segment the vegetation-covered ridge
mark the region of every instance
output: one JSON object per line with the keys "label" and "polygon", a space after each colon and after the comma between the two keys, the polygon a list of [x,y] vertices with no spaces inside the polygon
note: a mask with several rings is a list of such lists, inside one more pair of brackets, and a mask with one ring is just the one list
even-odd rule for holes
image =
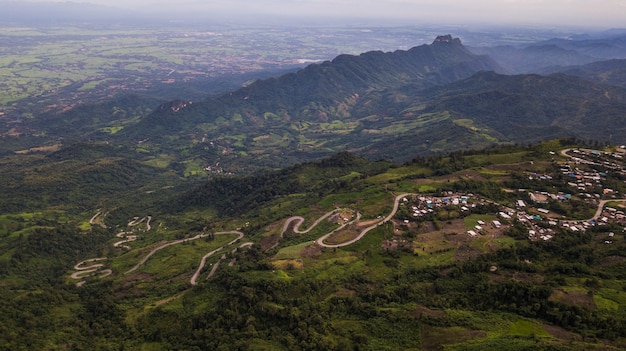
{"label": "vegetation-covered ridge", "polygon": [[[626,197],[624,134],[625,89],[619,81],[624,61],[611,61],[570,68],[566,74],[504,76],[491,58],[476,55],[451,36],[439,36],[432,44],[386,53],[379,51],[337,57],[276,78],[250,82],[243,88],[201,101],[189,98],[167,101],[154,91],[102,101],[114,81],[79,82],[67,91],[80,90],[70,100],[92,95],[97,105],[45,107],[47,114],[34,115],[54,94],[11,103],[24,109],[19,117],[0,111],[5,127],[0,145],[0,295],[0,349],[20,350],[115,349],[150,350],[498,350],[626,349]],[[529,67],[555,56],[585,64],[592,56],[568,51],[554,43],[515,51],[534,58]],[[195,72],[141,66],[133,60],[134,68],[168,73],[164,87]],[[35,68],[42,62],[23,59],[7,66]],[[187,42],[192,46],[206,34],[196,33]],[[531,143],[563,135],[571,138]]]}
{"label": "vegetation-covered ridge", "polygon": [[[473,55],[459,42],[447,36],[431,44],[391,53],[371,52],[356,56],[344,55],[326,63],[312,65],[298,72],[272,79],[259,81],[249,86],[213,99],[160,110],[123,129],[113,137],[118,140],[136,139],[162,151],[180,150],[212,167],[217,164],[231,172],[247,172],[256,167],[281,167],[347,150],[374,158],[385,158],[402,163],[417,154],[421,155],[507,143],[529,143],[560,137],[569,137],[625,143],[623,136],[624,123],[621,112],[626,106],[624,87],[589,82],[586,78],[557,74],[546,76],[531,74],[510,76],[494,73],[498,68],[483,57]],[[605,65],[607,75],[616,70],[609,65]]]}
{"label": "vegetation-covered ridge", "polygon": [[[571,139],[526,146],[511,146],[417,158],[401,166],[369,161],[344,153],[322,161],[248,177],[231,176],[215,179],[195,191],[199,198],[224,198],[223,202],[190,203],[184,200],[141,208],[119,197],[115,211],[106,207],[73,214],[55,205],[38,212],[0,215],[2,295],[2,346],[9,349],[200,349],[369,350],[502,349],[620,349],[626,345],[624,253],[626,242],[624,151],[620,147],[584,146]],[[293,181],[276,192],[254,191],[263,183],[279,185]],[[237,212],[228,213],[226,203],[239,203]],[[325,177],[331,178],[332,190],[322,185]],[[132,210],[129,221],[116,219]]]}
{"label": "vegetation-covered ridge", "polygon": [[431,44],[392,52],[372,51],[357,55],[341,55],[330,61],[313,64],[294,73],[254,82],[240,89],[204,100],[182,99],[165,102],[162,97],[152,98],[142,95],[120,97],[93,105],[77,106],[62,112],[56,111],[17,120],[3,136],[0,153],[7,154],[14,152],[35,153],[81,142],[95,142],[123,148],[129,158],[172,169],[184,177],[209,174],[248,174],[264,168],[280,169],[292,165],[329,156],[341,151],[349,151],[374,159],[386,159],[401,163],[415,156],[486,147],[493,144],[519,143],[526,144],[558,137],[626,143],[622,113],[625,107],[624,90],[619,80],[624,64],[623,60],[600,62],[564,70],[572,75],[554,74],[546,76],[531,74],[508,76],[491,72],[500,70],[497,63],[487,57],[473,54],[460,41],[449,36],[441,36]]}

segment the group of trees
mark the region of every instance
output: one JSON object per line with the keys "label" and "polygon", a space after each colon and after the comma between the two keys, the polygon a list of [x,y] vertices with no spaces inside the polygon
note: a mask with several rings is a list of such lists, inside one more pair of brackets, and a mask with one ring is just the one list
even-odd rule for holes
{"label": "group of trees", "polygon": [[[343,152],[319,161],[301,164],[277,171],[266,171],[246,176],[228,176],[212,178],[198,188],[188,192],[180,197],[178,201],[166,205],[179,207],[170,209],[174,211],[197,206],[206,206],[215,208],[223,215],[234,216],[257,209],[261,206],[281,196],[298,193],[308,193],[307,201],[312,201],[332,192],[347,190],[355,180],[383,172],[390,167],[390,163],[386,161],[372,162],[349,153]],[[344,177],[357,172],[358,177]]]}

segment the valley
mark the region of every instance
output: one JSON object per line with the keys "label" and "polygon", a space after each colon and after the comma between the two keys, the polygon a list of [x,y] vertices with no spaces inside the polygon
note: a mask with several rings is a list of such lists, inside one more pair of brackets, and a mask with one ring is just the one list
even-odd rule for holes
{"label": "valley", "polygon": [[462,39],[427,28],[384,27],[299,28],[231,26],[167,27],[155,32],[133,26],[90,31],[82,27],[0,29],[0,36],[9,43],[1,49],[0,74],[5,78],[0,103],[0,294],[0,349],[21,350],[502,350],[617,350],[626,348],[626,183],[624,55],[621,31],[552,41],[553,32],[483,33],[466,29]]}
{"label": "valley", "polygon": [[[444,344],[454,349],[493,348],[492,343],[551,346],[573,349],[618,348],[624,346],[619,311],[623,306],[621,251],[626,242],[625,201],[626,179],[621,147],[586,148],[559,140],[526,147],[519,146],[414,160],[406,165],[382,168],[365,176],[355,176],[370,167],[369,162],[345,154],[317,163],[294,167],[286,173],[294,180],[337,171],[334,178],[323,178],[337,186],[320,197],[315,186],[278,196],[240,216],[225,216],[209,206],[196,207],[177,213],[132,217],[122,225],[114,223],[115,211],[104,208],[82,214],[85,226],[80,234],[62,234],[78,242],[100,239],[99,250],[60,270],[63,301],[78,293],[87,300],[54,303],[55,309],[76,309],[71,304],[93,304],[88,296],[115,303],[116,317],[99,315],[102,321],[118,318],[127,327],[143,336],[139,339],[115,328],[97,332],[108,337],[106,344],[122,344],[132,348],[149,345],[216,345],[217,340],[244,340],[251,347],[287,348],[288,338],[270,337],[263,323],[254,321],[254,333],[235,318],[227,323],[242,332],[209,338],[188,337],[190,330],[176,328],[187,317],[198,323],[210,323],[204,318],[217,318],[208,331],[226,322],[217,316],[236,309],[238,315],[271,320],[288,328],[290,315],[313,303],[317,305],[305,330],[319,336],[299,348],[332,348],[332,344],[396,348],[383,338],[385,328],[406,328],[396,332],[397,341],[430,350]],[[27,238],[31,245],[58,237],[49,230],[40,235],[47,213],[28,218],[22,213],[22,240],[13,235],[2,240],[12,257],[4,260],[3,271],[15,277],[24,276],[6,263],[19,259],[28,267],[37,263],[19,253],[18,243]],[[132,233],[138,237],[123,248],[116,233]],[[520,295],[513,306],[494,297],[509,296],[517,290]],[[579,325],[557,317],[569,313],[583,316]],[[7,229],[19,218],[17,214],[1,218],[2,227]],[[2,291],[16,298],[10,286],[18,287],[19,280],[6,281]],[[467,289],[477,296],[468,305],[458,292]],[[189,310],[183,306],[200,304],[207,306],[200,310]],[[527,310],[532,302],[550,310]],[[64,324],[56,312],[45,317]],[[172,334],[151,335],[153,328]],[[248,339],[244,336],[265,335],[262,339]],[[439,175],[445,166],[455,171]],[[566,250],[564,255],[553,254],[553,250]],[[601,323],[609,317],[614,326]],[[489,296],[494,302],[479,301]],[[358,338],[346,331],[361,333]],[[171,322],[159,324],[165,317]],[[374,318],[376,326],[366,322]],[[510,289],[504,296],[500,289]]]}

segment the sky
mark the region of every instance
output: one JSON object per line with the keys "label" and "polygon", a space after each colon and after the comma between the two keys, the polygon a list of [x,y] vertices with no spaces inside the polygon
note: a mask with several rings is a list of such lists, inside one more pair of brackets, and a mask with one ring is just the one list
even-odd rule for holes
{"label": "sky", "polygon": [[[385,21],[397,20],[406,23],[407,21],[426,22],[433,24],[494,24],[591,27],[622,28],[626,27],[626,0],[393,0],[73,0],[71,1],[118,7],[144,13],[165,12],[194,15],[235,16],[239,14],[257,16],[319,17],[337,19],[344,17],[360,18]],[[64,0],[29,0],[27,1],[65,2]]]}

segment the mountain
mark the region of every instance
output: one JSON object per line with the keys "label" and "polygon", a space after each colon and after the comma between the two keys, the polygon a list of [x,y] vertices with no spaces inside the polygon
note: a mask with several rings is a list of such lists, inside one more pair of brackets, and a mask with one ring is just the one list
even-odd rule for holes
{"label": "mountain", "polygon": [[493,131],[492,136],[502,135],[503,139],[523,143],[558,137],[573,136],[581,138],[612,141],[622,143],[626,142],[626,125],[621,111],[626,110],[626,89],[600,84],[595,84],[581,78],[558,74],[546,76],[534,75],[517,75],[513,76],[499,75],[492,72],[483,72],[464,80],[430,90],[424,97],[432,99],[424,111],[428,113],[447,111],[456,119],[469,119],[477,126]]}
{"label": "mountain", "polygon": [[566,49],[554,44],[545,44],[526,46],[525,47],[507,46],[485,47],[472,47],[470,50],[474,53],[491,57],[509,74],[533,73],[538,73],[547,67],[559,66],[559,67],[585,64],[596,61],[598,59],[571,49]]}
{"label": "mountain", "polygon": [[[328,156],[341,151],[356,152],[369,158],[404,162],[416,156],[472,148],[480,148],[499,143],[525,143],[558,137],[571,137],[624,143],[624,123],[620,117],[624,107],[624,89],[601,84],[590,84],[588,78],[562,74],[543,76],[532,74],[510,76],[494,73],[503,69],[488,57],[472,54],[459,40],[447,35],[438,37],[429,45],[418,46],[406,51],[364,53],[358,56],[342,55],[332,60],[274,78],[259,80],[241,89],[202,101],[178,100],[162,103],[149,114],[146,107],[153,101],[131,96],[100,105],[92,111],[90,107],[77,108],[61,115],[64,122],[49,129],[48,134],[110,142],[127,147],[130,155],[150,164],[163,162],[174,167],[183,175],[214,173],[250,173],[259,168],[280,168]],[[583,67],[599,79],[615,76],[611,81],[619,81],[620,63],[616,62]],[[538,46],[525,49],[539,57],[541,52],[566,53],[562,48]],[[43,121],[54,121],[56,116],[49,116]]]}
{"label": "mountain", "polygon": [[626,34],[622,31],[614,30],[616,31],[610,31],[594,37],[568,38],[557,38],[538,43],[536,45],[555,45],[566,50],[573,50],[581,54],[590,56],[599,59],[621,59],[626,58]]}
{"label": "mountain", "polygon": [[623,30],[613,30],[589,35],[580,35],[567,38],[555,38],[530,44],[520,45],[509,45],[490,47],[470,47],[471,51],[477,54],[491,56],[508,74],[535,73],[541,73],[549,70],[553,71],[558,70],[562,67],[588,64],[592,62],[626,58],[626,35]]}
{"label": "mountain", "polygon": [[[374,159],[381,158],[403,162],[415,156],[471,148],[480,148],[496,143],[525,143],[558,137],[566,137],[623,142],[626,128],[620,116],[625,107],[624,89],[600,84],[590,84],[587,79],[559,74],[546,76],[534,75],[505,76],[494,72],[501,68],[488,58],[471,54],[460,41],[449,36],[440,36],[432,44],[392,53],[371,52],[356,56],[342,55],[331,61],[276,78],[258,81],[249,86],[213,99],[199,102],[179,101],[162,105],[157,111],[120,131],[114,138],[145,140],[160,152],[181,152],[208,165],[220,165],[236,172],[248,172],[259,167],[279,168],[346,150],[360,153]],[[528,48],[539,53],[547,48]],[[552,52],[564,52],[551,47]]]}
{"label": "mountain", "polygon": [[[459,41],[444,35],[428,45],[401,52],[345,56],[201,102],[180,99],[166,102],[133,96],[43,117],[55,145],[25,148],[0,157],[0,321],[0,344],[11,350],[174,350],[502,350],[617,350],[626,348],[626,246],[624,149],[572,138],[529,144],[554,135],[619,142],[625,137],[626,89],[560,73],[505,76],[483,68],[497,66],[488,58],[471,54]],[[619,63],[583,68],[590,76],[619,71]],[[44,133],[22,137],[46,139]]]}
{"label": "mountain", "polygon": [[[164,123],[170,131],[173,126],[199,122],[210,123],[221,117],[232,119],[234,114],[241,114],[245,123],[259,124],[265,112],[277,113],[281,112],[287,120],[333,119],[340,116],[342,112],[327,111],[351,99],[358,100],[359,96],[369,91],[384,89],[411,84],[426,88],[466,78],[479,71],[486,70],[499,70],[498,66],[489,57],[473,55],[459,41],[448,35],[437,37],[431,45],[423,45],[409,50],[386,53],[378,51],[365,53],[358,56],[342,55],[321,64],[312,64],[297,72],[270,79],[260,80],[246,87],[211,100],[193,104],[175,118],[170,118],[170,114],[157,113],[145,120],[143,124],[150,124],[149,130]],[[139,124],[134,130],[145,130],[145,125]]]}
{"label": "mountain", "polygon": [[618,86],[626,87],[626,59],[616,59],[612,60],[595,62],[584,65],[560,68],[554,68],[546,70],[544,73],[548,74],[558,72],[560,72],[568,75],[581,77],[595,82]]}
{"label": "mountain", "polygon": [[[407,51],[384,52],[369,52],[357,56],[343,55],[321,64],[313,64],[299,71],[271,79],[259,80],[244,88],[205,101],[177,103],[180,108],[165,105],[135,124],[126,127],[114,136],[117,140],[149,140],[163,150],[166,146],[162,139],[168,139],[168,145],[178,150],[187,149],[190,143],[196,148],[204,148],[203,157],[209,163],[229,157],[243,167],[254,163],[266,166],[279,167],[330,154],[338,151],[360,148],[365,140],[360,139],[353,143],[350,134],[356,127],[370,125],[361,123],[360,119],[385,112],[371,109],[365,96],[397,87],[409,86],[413,89],[424,89],[466,78],[479,71],[501,69],[490,58],[472,54],[459,40],[448,35],[437,37],[432,44],[415,47]],[[279,146],[281,151],[274,155],[270,150]]]}

